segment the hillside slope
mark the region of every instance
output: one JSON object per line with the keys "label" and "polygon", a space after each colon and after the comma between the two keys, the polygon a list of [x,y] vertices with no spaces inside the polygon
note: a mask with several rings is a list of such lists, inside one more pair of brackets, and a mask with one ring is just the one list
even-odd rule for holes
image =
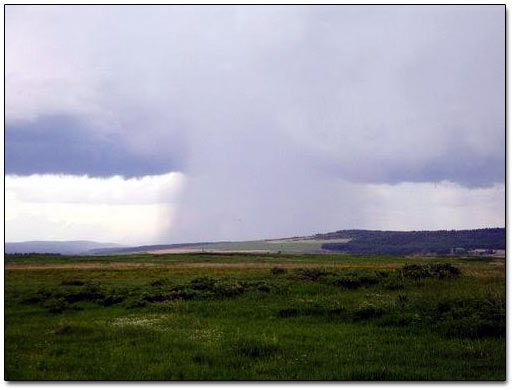
{"label": "hillside slope", "polygon": [[322,245],[323,249],[333,251],[357,254],[379,254],[402,255],[435,253],[440,254],[451,254],[451,249],[466,253],[475,249],[500,250],[506,250],[506,228],[490,228],[488,229],[459,230],[419,231],[404,232],[400,231],[383,231],[349,230],[317,235],[314,237],[321,239],[352,238],[348,243],[327,243]]}

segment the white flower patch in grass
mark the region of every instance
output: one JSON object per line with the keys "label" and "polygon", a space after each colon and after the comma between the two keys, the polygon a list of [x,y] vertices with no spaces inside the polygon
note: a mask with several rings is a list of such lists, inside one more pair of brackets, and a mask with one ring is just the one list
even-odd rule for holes
{"label": "white flower patch in grass", "polygon": [[121,317],[114,320],[111,324],[112,326],[123,327],[149,327],[157,329],[161,329],[163,320],[168,316],[158,315],[149,315],[144,317],[140,316],[135,316]]}

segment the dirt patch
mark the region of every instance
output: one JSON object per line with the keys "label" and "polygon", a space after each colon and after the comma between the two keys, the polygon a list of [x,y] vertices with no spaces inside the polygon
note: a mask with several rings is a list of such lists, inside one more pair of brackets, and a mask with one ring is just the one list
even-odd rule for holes
{"label": "dirt patch", "polygon": [[201,253],[226,254],[239,253],[243,253],[266,254],[275,253],[278,251],[264,250],[212,250],[208,249],[200,250],[197,248],[178,248],[174,249],[164,249],[145,252],[151,254],[178,254]]}
{"label": "dirt patch", "polygon": [[189,262],[185,263],[165,262],[152,263],[148,262],[141,263],[129,262],[112,262],[108,263],[90,262],[82,263],[52,264],[11,264],[5,265],[5,270],[40,270],[63,269],[120,269],[143,268],[151,268],[200,269],[208,268],[215,269],[270,269],[274,267],[291,268],[316,268],[320,267],[342,269],[373,269],[377,270],[396,269],[402,266],[398,264],[333,264],[311,263],[307,264],[295,262],[282,263],[270,262]]}

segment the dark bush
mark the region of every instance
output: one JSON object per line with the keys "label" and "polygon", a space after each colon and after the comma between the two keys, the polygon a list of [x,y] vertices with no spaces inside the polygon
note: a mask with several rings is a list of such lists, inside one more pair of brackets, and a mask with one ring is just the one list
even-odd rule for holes
{"label": "dark bush", "polygon": [[161,279],[157,279],[150,282],[150,286],[155,287],[160,287],[168,285],[171,282],[167,279],[159,278]]}
{"label": "dark bush", "polygon": [[274,275],[284,274],[288,271],[285,268],[279,267],[276,266],[276,267],[271,268],[270,272]]}
{"label": "dark bush", "polygon": [[70,305],[69,304],[65,299],[61,298],[49,298],[49,299],[45,301],[44,306],[50,313],[55,314],[60,314],[64,312],[66,310],[70,309]]}
{"label": "dark bush", "polygon": [[434,264],[430,264],[424,265],[414,264],[406,265],[399,271],[400,275],[404,278],[416,280],[427,278],[436,278],[443,279],[456,277],[460,275],[461,271],[457,268],[448,263],[436,263]]}
{"label": "dark bush", "polygon": [[169,300],[169,296],[161,294],[153,294],[152,295],[148,295],[144,296],[143,300],[150,303],[163,302]]}
{"label": "dark bush", "polygon": [[372,319],[377,318],[381,316],[386,312],[384,308],[376,307],[375,305],[366,303],[359,306],[359,308],[355,311],[354,318],[355,321],[369,320]]}
{"label": "dark bush", "polygon": [[479,300],[473,299],[454,299],[441,301],[432,309],[428,313],[428,317],[433,323],[436,329],[447,336],[475,338],[505,336],[506,324],[505,301],[501,298],[493,297]]}
{"label": "dark bush", "polygon": [[390,272],[389,271],[385,271],[381,270],[382,271],[375,271],[376,275],[377,276],[383,278],[387,278],[390,274]]}
{"label": "dark bush", "polygon": [[84,281],[80,280],[63,280],[61,283],[62,286],[82,286],[86,283]]}
{"label": "dark bush", "polygon": [[266,284],[262,284],[257,287],[257,289],[258,291],[266,293],[270,293],[271,292],[271,288],[267,285]]}
{"label": "dark bush", "polygon": [[288,308],[279,310],[277,314],[278,318],[287,318],[299,316],[316,316],[337,317],[341,317],[346,315],[346,311],[344,308],[340,308],[328,309],[320,305],[311,305],[298,308]]}
{"label": "dark bush", "polygon": [[57,294],[65,299],[69,303],[75,303],[81,301],[91,301],[89,302],[99,301],[103,300],[104,296],[103,294],[99,292],[97,288],[93,286],[84,286],[86,287],[78,291],[69,291]]}
{"label": "dark bush", "polygon": [[300,269],[295,269],[294,272],[296,273],[299,278],[306,280],[315,281],[322,277],[329,275],[333,274],[332,273],[320,268],[304,268]]}
{"label": "dark bush", "polygon": [[200,294],[199,292],[193,289],[186,286],[181,286],[174,288],[168,298],[174,300],[193,300],[199,298]]}
{"label": "dark bush", "polygon": [[277,353],[280,349],[276,344],[268,342],[257,340],[251,340],[241,340],[235,343],[235,351],[237,355],[241,355],[245,357],[254,358],[254,359],[261,358],[269,357]]}
{"label": "dark bush", "polygon": [[383,288],[391,291],[404,289],[404,284],[397,280],[391,279],[387,280],[383,283]]}
{"label": "dark bush", "polygon": [[241,294],[245,291],[244,287],[240,283],[236,282],[219,282],[215,284],[213,290],[214,296],[218,298],[227,298],[234,297]]}
{"label": "dark bush", "polygon": [[408,264],[404,266],[403,266],[401,270],[399,271],[400,275],[404,278],[410,279],[417,280],[423,279],[431,276],[428,268],[426,265],[412,264]]}
{"label": "dark bush", "polygon": [[22,303],[28,304],[32,304],[43,303],[52,296],[52,292],[46,289],[39,289],[34,295],[29,297],[22,300]]}
{"label": "dark bush", "polygon": [[408,301],[408,297],[407,296],[403,294],[399,294],[396,298],[396,304],[401,308],[405,306]]}
{"label": "dark bush", "polygon": [[436,263],[438,264],[433,264],[429,266],[430,273],[435,277],[438,277],[439,279],[443,279],[456,277],[460,275],[461,271],[457,268],[448,263],[443,263],[445,264]]}
{"label": "dark bush", "polygon": [[361,287],[368,287],[378,283],[379,281],[378,277],[367,275],[351,275],[347,276],[343,276],[338,278],[332,278],[329,282],[344,289],[357,289]]}
{"label": "dark bush", "polygon": [[346,309],[342,308],[335,308],[337,309],[332,309],[328,310],[328,314],[334,316],[345,316],[347,313]]}
{"label": "dark bush", "polygon": [[286,318],[295,317],[299,314],[297,309],[292,308],[288,308],[286,309],[282,309],[278,311],[277,316],[281,318]]}
{"label": "dark bush", "polygon": [[124,306],[128,309],[136,309],[145,307],[148,303],[148,302],[143,299],[130,299],[126,301],[125,300]]}
{"label": "dark bush", "polygon": [[203,353],[196,353],[192,358],[193,363],[210,365],[214,363],[214,358]]}
{"label": "dark bush", "polygon": [[195,290],[213,290],[217,282],[216,280],[210,277],[200,277],[195,279],[190,282],[190,287]]}
{"label": "dark bush", "polygon": [[380,325],[391,326],[409,326],[416,323],[420,322],[421,320],[419,315],[414,313],[405,313],[401,311],[396,311],[394,312],[389,312],[384,314],[382,319],[378,320]]}
{"label": "dark bush", "polygon": [[72,329],[71,325],[67,323],[60,323],[54,327],[53,333],[56,335],[62,335],[71,333]]}
{"label": "dark bush", "polygon": [[107,295],[103,300],[103,305],[106,307],[121,303],[126,299],[123,296],[119,295]]}

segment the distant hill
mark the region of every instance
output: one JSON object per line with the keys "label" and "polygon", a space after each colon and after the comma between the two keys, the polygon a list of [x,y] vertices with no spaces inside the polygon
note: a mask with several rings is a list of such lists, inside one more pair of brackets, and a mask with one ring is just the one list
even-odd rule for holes
{"label": "distant hill", "polygon": [[6,254],[23,253],[44,253],[67,254],[82,254],[98,248],[111,248],[120,247],[120,245],[112,243],[103,243],[91,241],[28,241],[24,242],[6,242],[4,251]]}
{"label": "distant hill", "polygon": [[196,248],[200,251],[203,246],[214,244],[210,242],[199,242],[197,243],[168,244],[151,245],[147,245],[130,247],[99,247],[89,250],[89,253],[94,254],[110,254],[133,253],[143,253],[153,251],[169,250],[173,249]]}
{"label": "distant hill", "polygon": [[402,255],[435,253],[440,254],[450,254],[452,248],[457,249],[463,254],[475,249],[506,250],[506,228],[489,228],[487,229],[460,230],[418,231],[379,231],[357,230],[348,230],[316,235],[314,237],[321,240],[347,238],[352,239],[346,243],[326,243],[322,245],[322,249],[355,254],[379,254]]}
{"label": "distant hill", "polygon": [[163,253],[212,252],[295,253],[319,253],[336,252],[352,254],[370,255],[375,254],[398,255],[435,254],[441,255],[450,254],[452,250],[459,254],[466,254],[476,249],[491,250],[506,250],[506,228],[490,228],[488,229],[461,230],[417,231],[384,231],[362,230],[342,230],[334,232],[304,237],[297,237],[267,240],[244,241],[204,242],[124,247],[116,244],[85,241],[34,241],[5,244],[5,253],[47,253],[99,255],[133,253]]}

